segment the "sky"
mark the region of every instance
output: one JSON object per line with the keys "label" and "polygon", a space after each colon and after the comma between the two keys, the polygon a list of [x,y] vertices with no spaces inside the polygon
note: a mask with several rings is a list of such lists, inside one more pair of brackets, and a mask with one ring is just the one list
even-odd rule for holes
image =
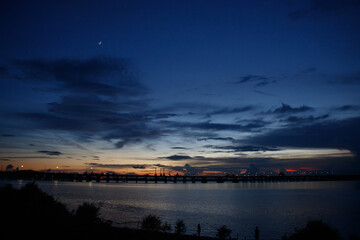
{"label": "sky", "polygon": [[0,2],[0,167],[1,171],[19,169],[29,170],[79,172],[89,171],[128,174],[153,174],[155,170],[173,174],[268,174],[281,172],[303,172],[360,173],[360,0],[218,1],[98,1],[92,0],[66,1],[26,1],[14,0]]}

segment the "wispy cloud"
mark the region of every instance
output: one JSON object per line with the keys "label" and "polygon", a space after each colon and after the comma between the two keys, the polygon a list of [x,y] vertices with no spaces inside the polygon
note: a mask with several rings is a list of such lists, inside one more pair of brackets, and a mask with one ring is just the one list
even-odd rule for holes
{"label": "wispy cloud", "polygon": [[309,5],[304,7],[304,8],[294,11],[293,11],[287,16],[292,20],[297,20],[310,18],[328,16],[345,12],[352,9],[360,7],[360,2],[356,0],[344,0],[340,1],[334,0],[312,0]]}
{"label": "wispy cloud", "polygon": [[11,134],[2,134],[1,137],[15,137],[15,135]]}
{"label": "wispy cloud", "polygon": [[42,151],[38,151],[38,153],[41,153],[52,156],[58,156],[64,154],[58,151],[50,151],[40,150]]}
{"label": "wispy cloud", "polygon": [[186,147],[182,147],[176,146],[175,147],[171,147],[171,149],[180,150],[185,150],[190,149]]}
{"label": "wispy cloud", "polygon": [[360,74],[358,73],[354,73],[350,74],[345,74],[341,76],[333,76],[331,77],[332,79],[328,81],[328,83],[333,84],[353,85],[357,85],[360,84]]}
{"label": "wispy cloud", "polygon": [[268,77],[259,75],[254,75],[248,74],[250,75],[247,75],[239,77],[239,80],[234,82],[236,84],[241,84],[250,83],[248,82],[254,83],[254,87],[260,87],[268,85],[274,83],[278,82],[277,81]]}
{"label": "wispy cloud", "polygon": [[354,105],[345,105],[338,107],[334,108],[334,110],[339,111],[345,112],[346,111],[355,111],[360,110],[360,106]]}
{"label": "wispy cloud", "polygon": [[85,164],[94,168],[107,169],[112,169],[116,170],[117,169],[127,169],[131,168],[136,169],[144,169],[149,168],[153,165],[135,164],[111,164],[93,163],[85,163]]}
{"label": "wispy cloud", "polygon": [[208,117],[210,117],[214,115],[234,114],[239,113],[247,112],[255,109],[256,107],[252,105],[245,105],[247,106],[233,107],[234,108],[227,107],[219,108],[210,112],[209,112],[205,115]]}
{"label": "wispy cloud", "polygon": [[300,124],[309,123],[313,123],[317,121],[327,119],[329,116],[329,114],[325,114],[323,115],[317,116],[315,117],[311,115],[312,116],[290,116],[283,120],[281,121],[293,124]]}
{"label": "wispy cloud", "polygon": [[261,91],[254,89],[256,90],[252,90],[255,92],[262,95],[267,96],[276,97],[276,95],[269,93],[268,93]]}
{"label": "wispy cloud", "polygon": [[184,128],[196,130],[211,131],[209,130],[216,131],[230,131],[249,132],[257,131],[261,128],[265,127],[267,125],[262,123],[258,122],[242,124],[220,123],[206,122],[167,122],[168,125],[179,129]]}
{"label": "wispy cloud", "polygon": [[299,113],[311,111],[313,110],[313,108],[305,105],[303,105],[299,107],[291,107],[290,105],[282,103],[282,105],[281,106],[271,110],[269,110],[265,113],[270,114],[288,114]]}
{"label": "wispy cloud", "polygon": [[231,137],[208,137],[204,138],[200,138],[196,140],[201,141],[206,141],[210,140],[223,141],[234,141],[235,139]]}
{"label": "wispy cloud", "polygon": [[158,158],[161,159],[166,159],[174,161],[187,160],[192,159],[192,157],[185,155],[170,155],[172,156],[160,157]]}
{"label": "wispy cloud", "polygon": [[268,147],[249,145],[231,145],[225,146],[209,145],[203,146],[207,148],[226,150],[229,150],[233,152],[256,152],[275,151],[279,151],[282,150],[276,147]]}

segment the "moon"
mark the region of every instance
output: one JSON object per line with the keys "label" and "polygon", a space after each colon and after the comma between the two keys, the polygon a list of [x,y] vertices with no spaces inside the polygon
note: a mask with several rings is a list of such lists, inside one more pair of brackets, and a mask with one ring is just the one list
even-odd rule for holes
{"label": "moon", "polygon": [[102,41],[100,41],[99,40],[98,45],[102,45]]}

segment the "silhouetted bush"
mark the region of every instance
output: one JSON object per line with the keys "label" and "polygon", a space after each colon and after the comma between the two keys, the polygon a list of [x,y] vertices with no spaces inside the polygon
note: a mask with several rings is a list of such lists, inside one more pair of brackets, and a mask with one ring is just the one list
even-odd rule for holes
{"label": "silhouetted bush", "polygon": [[330,240],[340,240],[342,239],[337,229],[332,227],[327,224],[322,222],[323,221],[309,221],[305,227],[300,229],[296,229],[294,233],[288,237],[286,236],[285,236],[281,239],[286,240],[301,240],[305,239],[312,240],[319,240],[323,239]]}
{"label": "silhouetted bush", "polygon": [[161,225],[161,220],[158,216],[154,215],[148,215],[142,219],[141,226],[142,229],[148,231],[156,231],[156,232],[160,231],[162,226]]}
{"label": "silhouetted bush", "polygon": [[356,235],[355,236],[354,234],[350,236],[349,239],[350,240],[360,240],[360,237]]}
{"label": "silhouetted bush", "polygon": [[74,216],[75,217],[77,221],[81,222],[83,224],[90,224],[101,223],[100,212],[100,207],[96,206],[95,205],[91,203],[85,202],[77,208],[77,209]]}
{"label": "silhouetted bush", "polygon": [[[33,236],[46,232],[50,233],[57,232],[61,229],[69,229],[73,222],[71,213],[67,210],[66,206],[51,196],[41,191],[33,182],[19,189],[16,189],[9,185],[0,189],[0,205],[2,206],[1,215],[1,239],[19,239],[24,238],[27,236]],[[8,238],[4,235],[5,229],[7,233],[12,233],[11,237]],[[65,234],[63,230],[61,234]]]}
{"label": "silhouetted bush", "polygon": [[226,225],[224,225],[218,229],[217,232],[216,236],[220,239],[225,239],[229,238],[232,231],[233,230],[229,229]]}
{"label": "silhouetted bush", "polygon": [[186,232],[186,228],[185,224],[183,220],[177,220],[175,227],[175,233],[178,234],[185,234]]}
{"label": "silhouetted bush", "polygon": [[29,227],[34,224],[41,224],[45,226],[57,224],[61,224],[70,220],[71,216],[65,205],[55,199],[51,196],[41,191],[35,183],[30,183],[19,189],[15,189],[10,185],[7,186],[1,189],[1,205],[4,210],[2,213],[2,218],[5,219],[7,224],[23,224],[23,227]]}

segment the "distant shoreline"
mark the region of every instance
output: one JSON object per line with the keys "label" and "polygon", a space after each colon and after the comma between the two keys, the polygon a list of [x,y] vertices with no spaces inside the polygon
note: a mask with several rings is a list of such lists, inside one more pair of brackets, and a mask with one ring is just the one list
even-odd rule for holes
{"label": "distant shoreline", "polygon": [[141,182],[145,183],[150,182],[156,183],[160,182],[167,183],[195,183],[199,182],[201,183],[214,182],[218,183],[231,182],[235,183],[244,182],[296,182],[319,181],[337,181],[360,180],[360,175],[282,175],[276,176],[260,175],[234,176],[236,175],[216,176],[182,176],[178,175],[172,176],[158,175],[126,175],[103,173],[78,173],[46,172],[27,170],[22,170],[18,171],[0,171],[0,180],[20,180],[43,181],[56,181],[79,182],[89,182],[93,181],[98,182]]}

